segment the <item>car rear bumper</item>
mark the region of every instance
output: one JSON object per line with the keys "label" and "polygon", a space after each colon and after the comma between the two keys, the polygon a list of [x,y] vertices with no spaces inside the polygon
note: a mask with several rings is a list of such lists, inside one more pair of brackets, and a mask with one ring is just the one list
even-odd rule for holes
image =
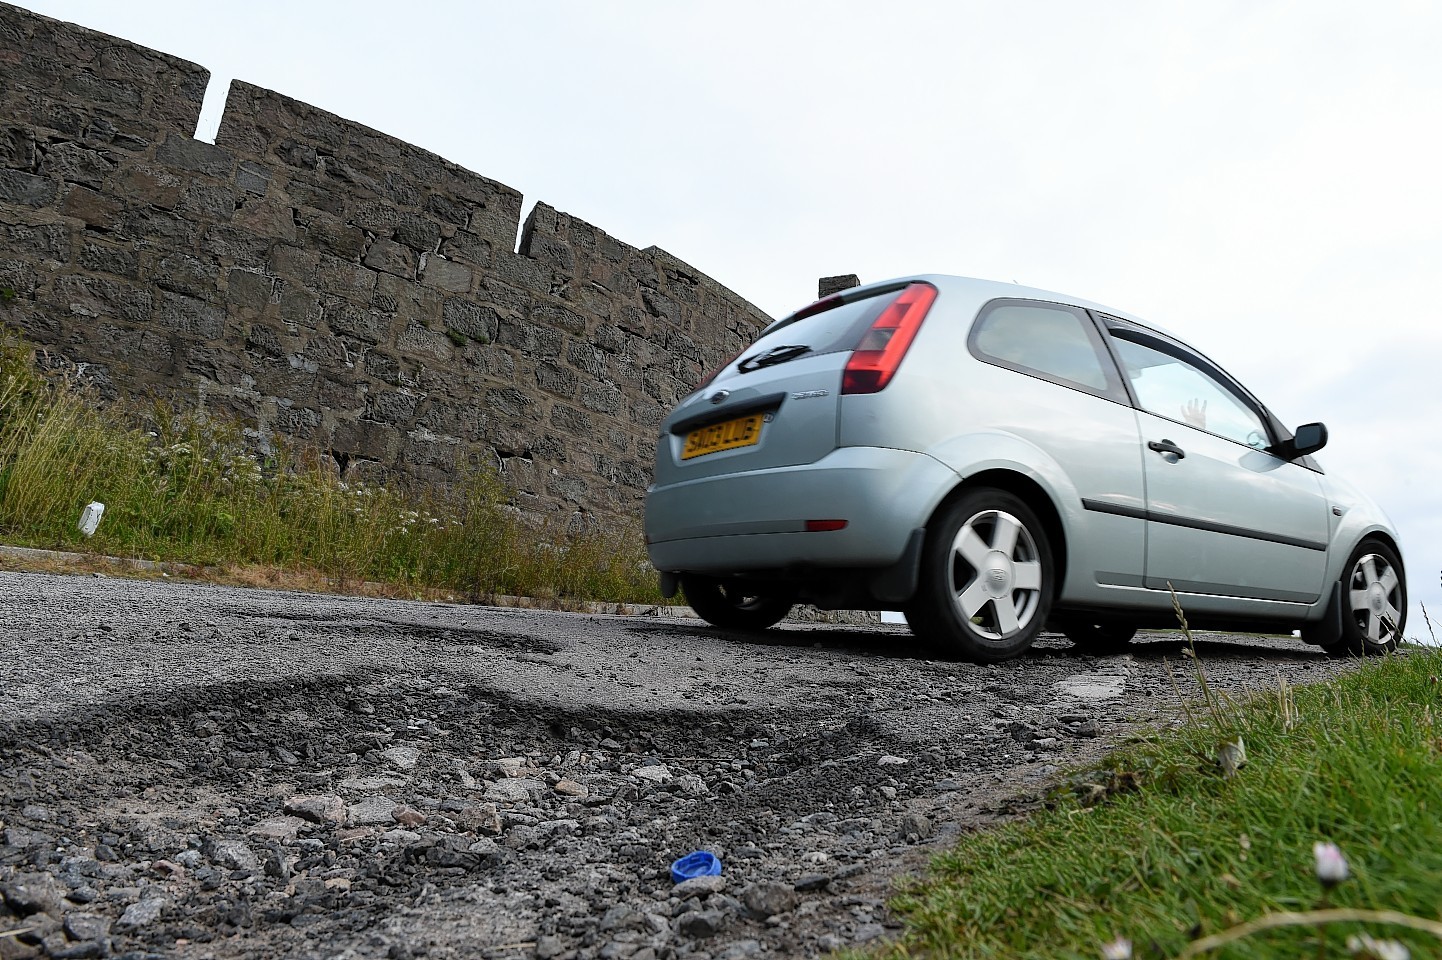
{"label": "car rear bumper", "polygon": [[[923,526],[940,500],[958,480],[953,471],[929,456],[908,451],[870,447],[844,447],[811,464],[723,475],[654,487],[647,494],[645,527],[651,561],[658,570],[672,572],[728,573],[808,567],[871,568],[892,564],[902,556],[912,531]],[[846,520],[844,529],[807,532],[807,521]]]}

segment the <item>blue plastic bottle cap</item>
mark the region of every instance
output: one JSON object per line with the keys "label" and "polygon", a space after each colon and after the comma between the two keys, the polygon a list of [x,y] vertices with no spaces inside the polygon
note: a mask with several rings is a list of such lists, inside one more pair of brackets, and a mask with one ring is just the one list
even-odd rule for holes
{"label": "blue plastic bottle cap", "polygon": [[674,883],[698,877],[717,875],[721,873],[721,862],[715,855],[704,851],[696,851],[677,859],[671,866],[671,875]]}

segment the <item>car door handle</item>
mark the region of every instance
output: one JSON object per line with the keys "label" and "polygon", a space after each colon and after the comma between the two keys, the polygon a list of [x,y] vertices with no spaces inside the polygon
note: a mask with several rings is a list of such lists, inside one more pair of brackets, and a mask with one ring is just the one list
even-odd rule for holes
{"label": "car door handle", "polygon": [[1186,454],[1181,448],[1171,441],[1166,438],[1161,441],[1150,441],[1147,445],[1150,450],[1160,453],[1173,455],[1179,460],[1185,458]]}

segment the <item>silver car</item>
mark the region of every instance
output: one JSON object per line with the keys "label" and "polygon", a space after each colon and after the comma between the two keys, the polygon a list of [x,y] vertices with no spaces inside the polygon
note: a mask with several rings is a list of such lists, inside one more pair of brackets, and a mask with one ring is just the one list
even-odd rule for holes
{"label": "silver car", "polygon": [[1206,357],[1161,330],[1119,311],[1060,294],[977,279],[924,275],[853,288],[777,321],[673,410],[662,425],[644,519],[649,552],[668,598],[679,590],[698,615],[720,627],[760,631],[777,623],[800,601],[828,609],[900,610],[922,640],[962,658],[989,663],[1018,656],[1048,627],[1097,652],[1119,649],[1141,628],[1176,626],[1172,590],[1194,628],[1301,634],[1331,653],[1360,655],[1391,650],[1402,635],[1408,603],[1398,536],[1378,506],[1311,458],[1328,440],[1320,422],[1287,429],[1251,392]]}

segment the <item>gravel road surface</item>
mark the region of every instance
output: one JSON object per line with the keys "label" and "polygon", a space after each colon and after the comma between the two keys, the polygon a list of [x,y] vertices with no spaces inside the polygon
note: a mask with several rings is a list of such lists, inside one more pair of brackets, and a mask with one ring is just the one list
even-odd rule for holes
{"label": "gravel road surface", "polygon": [[[0,957],[246,958],[686,958],[807,957],[895,932],[884,902],[896,874],[920,870],[939,844],[1005,816],[1069,765],[1094,756],[1139,722],[1166,722],[1195,691],[1177,635],[1144,636],[1123,656],[1084,656],[1062,638],[1046,638],[1022,660],[988,667],[923,659],[904,627],[785,626],[762,639],[718,632],[693,620],[599,616],[234,589],[176,582],[0,572]],[[1204,635],[1196,643],[1213,686],[1227,692],[1317,681],[1347,667],[1296,641]],[[701,849],[721,858],[721,875],[672,884],[671,861]]]}

